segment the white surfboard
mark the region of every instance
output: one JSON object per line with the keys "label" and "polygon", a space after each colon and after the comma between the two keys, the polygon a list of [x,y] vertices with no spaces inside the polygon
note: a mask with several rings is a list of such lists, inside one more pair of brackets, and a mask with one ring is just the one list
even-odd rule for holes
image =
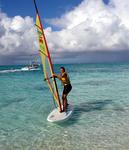
{"label": "white surfboard", "polygon": [[58,108],[56,108],[48,115],[47,120],[50,122],[56,122],[54,123],[59,122],[65,121],[70,118],[72,114],[74,109],[73,105],[69,104],[66,112],[64,112],[60,113]]}

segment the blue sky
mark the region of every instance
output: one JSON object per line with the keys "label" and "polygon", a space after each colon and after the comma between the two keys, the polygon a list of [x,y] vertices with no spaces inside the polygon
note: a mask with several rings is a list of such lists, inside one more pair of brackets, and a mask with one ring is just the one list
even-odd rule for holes
{"label": "blue sky", "polygon": [[[45,18],[50,18],[59,17],[65,12],[70,10],[74,7],[78,5],[82,0],[72,0],[70,3],[69,0],[36,0],[37,5],[40,13],[41,18],[45,20]],[[9,17],[13,17],[19,15],[23,17],[27,16],[31,16],[31,17],[35,18],[35,9],[33,4],[33,0],[12,0],[11,2],[8,0],[1,0],[1,8],[3,12],[7,13],[7,14]],[[46,28],[47,24],[47,23],[44,21],[43,23]]]}
{"label": "blue sky", "polygon": [[[58,17],[65,12],[70,10],[74,7],[81,3],[83,1],[81,0],[36,0],[37,4],[40,11],[40,13],[42,13],[44,18],[49,18]],[[34,17],[35,16],[35,12],[33,2],[33,0],[4,0],[0,0],[0,3],[2,11],[8,14],[8,16],[12,17],[18,15],[25,17],[26,16],[30,16]],[[106,3],[104,4],[108,4],[109,0],[102,0]]]}
{"label": "blue sky", "polygon": [[[50,18],[48,17],[53,17],[57,16],[58,17],[62,12],[66,11],[79,4],[82,0],[72,0],[70,3],[69,0],[54,0],[56,1],[48,0],[38,0],[36,1],[39,9],[42,13],[43,13],[44,17]],[[34,12],[34,9],[33,0],[11,0],[13,1],[5,0],[1,0],[2,11],[6,12],[9,16],[14,16],[18,15],[25,16],[30,15],[28,16],[33,16]]]}
{"label": "blue sky", "polygon": [[[105,62],[129,61],[129,43],[127,39],[129,39],[129,5],[128,0],[120,1],[122,0],[110,0],[110,4],[108,0],[36,0],[37,4],[44,27],[45,34],[47,39],[48,45],[53,58],[58,62],[64,63],[67,62]],[[0,56],[0,64],[14,64],[25,63],[31,55],[37,53],[38,45],[35,28],[35,10],[33,0],[0,0],[0,6],[1,10],[0,15]]]}

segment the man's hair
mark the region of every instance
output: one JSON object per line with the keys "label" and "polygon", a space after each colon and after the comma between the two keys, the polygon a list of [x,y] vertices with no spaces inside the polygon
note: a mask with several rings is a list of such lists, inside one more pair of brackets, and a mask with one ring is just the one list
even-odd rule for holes
{"label": "man's hair", "polygon": [[64,67],[60,67],[61,70],[62,68],[65,73],[65,68]]}

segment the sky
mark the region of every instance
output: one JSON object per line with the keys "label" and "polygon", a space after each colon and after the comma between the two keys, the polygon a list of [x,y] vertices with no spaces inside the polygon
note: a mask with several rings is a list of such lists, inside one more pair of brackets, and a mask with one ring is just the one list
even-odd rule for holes
{"label": "sky", "polygon": [[[39,11],[44,28],[45,33],[50,52],[54,63],[94,63],[99,62],[129,62],[129,41],[128,43],[129,35],[129,0],[70,0],[36,0]],[[35,59],[35,58],[39,59],[39,55],[38,50],[39,48],[37,34],[35,26],[35,9],[32,0],[24,0],[20,1],[16,0],[0,0],[0,65],[27,64],[31,60]]]}

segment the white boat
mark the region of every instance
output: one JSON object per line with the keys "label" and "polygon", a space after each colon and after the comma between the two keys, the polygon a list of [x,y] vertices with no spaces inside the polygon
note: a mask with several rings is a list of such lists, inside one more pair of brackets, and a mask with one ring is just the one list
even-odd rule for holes
{"label": "white boat", "polygon": [[20,69],[23,71],[28,71],[39,70],[39,64],[38,64],[34,62],[34,63],[31,64],[31,65],[23,67],[23,68]]}

